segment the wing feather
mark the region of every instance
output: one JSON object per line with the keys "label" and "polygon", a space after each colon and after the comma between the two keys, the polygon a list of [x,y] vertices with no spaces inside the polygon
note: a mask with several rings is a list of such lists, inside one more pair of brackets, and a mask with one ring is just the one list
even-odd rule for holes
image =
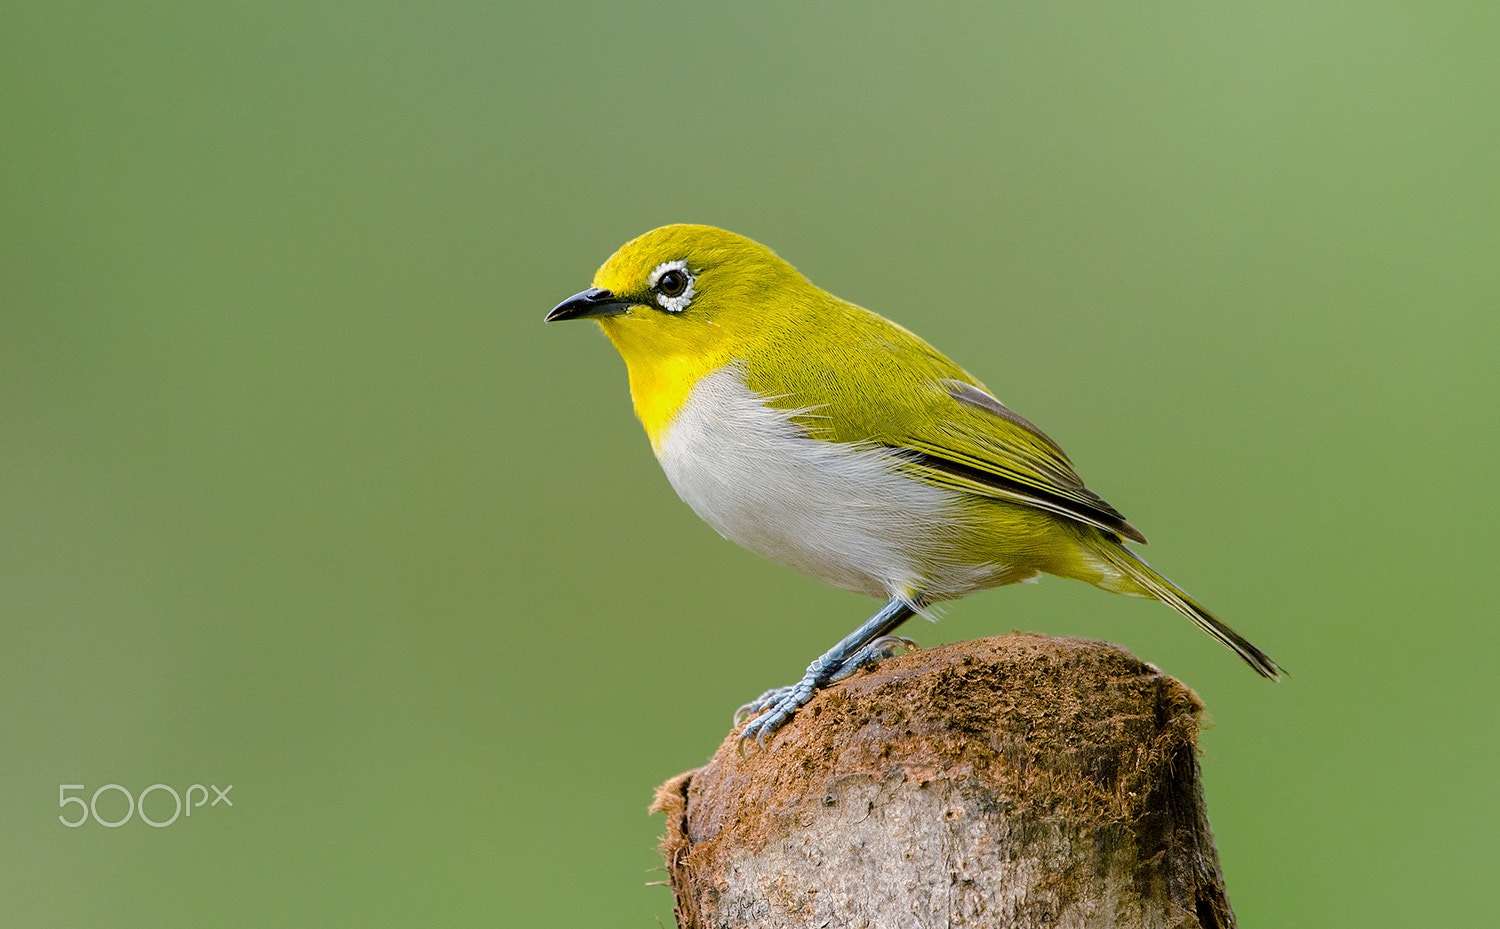
{"label": "wing feather", "polygon": [[1147,539],[1107,502],[1084,486],[1059,446],[1028,421],[1013,412],[980,387],[954,379],[942,379],[942,384],[956,404],[953,415],[943,419],[935,436],[910,436],[892,446],[907,452],[908,466],[924,479],[959,490],[1024,503],[1090,524],[1144,544]]}

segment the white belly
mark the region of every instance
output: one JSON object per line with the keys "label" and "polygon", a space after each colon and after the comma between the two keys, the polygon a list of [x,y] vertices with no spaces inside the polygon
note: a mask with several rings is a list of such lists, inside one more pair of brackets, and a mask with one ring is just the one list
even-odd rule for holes
{"label": "white belly", "polygon": [[1003,569],[995,564],[968,565],[954,549],[962,512],[959,494],[897,474],[895,453],[884,448],[814,441],[790,418],[798,414],[816,415],[816,410],[775,410],[746,386],[743,376],[732,364],[701,379],[658,444],[657,455],[674,489],[693,510],[722,535],[748,549],[840,587],[880,597],[925,595],[942,600],[993,584]]}

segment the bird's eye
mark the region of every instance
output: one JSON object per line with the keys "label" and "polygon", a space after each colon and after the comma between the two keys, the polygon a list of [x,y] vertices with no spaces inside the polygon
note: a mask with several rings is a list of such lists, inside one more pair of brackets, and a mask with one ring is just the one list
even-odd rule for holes
{"label": "bird's eye", "polygon": [[680,270],[672,269],[663,274],[657,283],[658,291],[668,297],[676,297],[681,295],[687,287],[688,283],[687,275]]}
{"label": "bird's eye", "polygon": [[649,284],[657,293],[656,302],[663,310],[673,313],[682,313],[690,304],[695,295],[694,276],[684,260],[676,260],[662,263],[655,268],[649,277]]}

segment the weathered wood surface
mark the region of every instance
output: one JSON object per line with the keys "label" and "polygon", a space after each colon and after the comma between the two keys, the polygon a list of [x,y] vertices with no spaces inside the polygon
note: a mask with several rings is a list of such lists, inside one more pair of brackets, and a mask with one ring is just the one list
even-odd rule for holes
{"label": "weathered wood surface", "polygon": [[1203,803],[1195,748],[1202,705],[1190,690],[1114,645],[1087,640],[1014,634],[902,655],[821,692],[763,752],[752,746],[742,755],[733,732],[708,764],[663,784],[652,809],[668,816],[662,845],[681,929],[732,927],[933,927],[1227,929],[1234,925]]}

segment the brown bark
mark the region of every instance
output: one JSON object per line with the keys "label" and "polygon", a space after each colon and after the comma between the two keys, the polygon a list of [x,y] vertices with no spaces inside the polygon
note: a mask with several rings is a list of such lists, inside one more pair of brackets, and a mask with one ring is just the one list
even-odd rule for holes
{"label": "brown bark", "polygon": [[1078,639],[1015,634],[904,654],[821,692],[763,751],[748,745],[743,757],[733,732],[707,765],[663,784],[652,807],[669,820],[662,843],[680,927],[986,927],[1227,929],[1234,926],[1202,798],[1195,750],[1201,704],[1191,690],[1111,644]]}

